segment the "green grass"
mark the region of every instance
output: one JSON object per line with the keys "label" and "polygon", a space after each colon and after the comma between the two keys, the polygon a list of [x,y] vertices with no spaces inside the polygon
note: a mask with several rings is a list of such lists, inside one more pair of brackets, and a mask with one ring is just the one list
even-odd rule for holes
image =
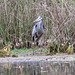
{"label": "green grass", "polygon": [[[30,49],[25,48],[23,49],[17,49],[11,50],[11,57],[12,55],[16,55],[27,54],[33,54],[33,50],[33,49]],[[35,51],[34,52],[40,54],[41,50],[43,53],[44,54],[49,50],[45,49],[42,49],[42,50],[38,48],[36,48],[34,49]]]}
{"label": "green grass", "polygon": [[[11,57],[13,55],[17,55],[18,56],[24,54],[33,54],[33,49],[29,49],[25,48],[23,49],[17,49],[11,50]],[[35,48],[35,53],[39,54],[37,55],[51,55],[49,54],[53,55],[53,53],[50,53],[48,54],[49,50],[47,49],[43,49]],[[62,55],[64,53],[56,53],[56,55]],[[40,53],[42,50],[42,54]]]}
{"label": "green grass", "polygon": [[75,1],[75,0],[71,0],[74,1]]}
{"label": "green grass", "polygon": [[11,54],[19,54],[17,55],[21,54],[26,53],[28,54],[33,52],[33,50],[31,49],[13,49],[15,50],[11,50]]}
{"label": "green grass", "polygon": [[0,0],[0,2],[4,2],[4,0]]}

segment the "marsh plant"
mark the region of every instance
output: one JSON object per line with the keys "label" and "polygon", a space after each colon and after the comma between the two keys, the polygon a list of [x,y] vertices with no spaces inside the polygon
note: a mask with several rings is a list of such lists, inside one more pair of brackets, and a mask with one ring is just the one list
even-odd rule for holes
{"label": "marsh plant", "polygon": [[71,44],[73,44],[75,40],[74,37],[75,39],[75,0],[1,0],[0,3],[0,47],[2,47],[2,46],[7,44],[11,44],[15,46],[21,46],[18,48],[24,47],[26,42],[28,42],[26,41],[32,42],[31,33],[33,25],[34,25],[33,20],[37,18],[37,17],[41,15],[43,18],[43,22],[45,29],[44,36],[42,38],[42,42],[43,44],[47,42],[52,43],[50,42],[55,42],[58,46],[59,48],[60,46],[60,45],[65,43],[68,42]]}

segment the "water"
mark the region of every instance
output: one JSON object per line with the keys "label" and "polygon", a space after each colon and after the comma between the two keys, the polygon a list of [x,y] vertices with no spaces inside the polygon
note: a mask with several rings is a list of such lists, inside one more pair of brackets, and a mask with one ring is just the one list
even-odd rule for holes
{"label": "water", "polygon": [[12,61],[13,60],[9,61],[0,62],[0,75],[75,75],[75,61],[48,61],[44,60],[46,61],[39,60],[35,61],[29,60],[14,60]]}

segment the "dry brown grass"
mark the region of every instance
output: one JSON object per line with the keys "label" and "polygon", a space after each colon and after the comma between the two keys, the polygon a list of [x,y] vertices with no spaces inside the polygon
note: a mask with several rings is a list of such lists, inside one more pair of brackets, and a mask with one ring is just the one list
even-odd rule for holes
{"label": "dry brown grass", "polygon": [[3,44],[11,43],[15,44],[15,45],[19,43],[22,44],[26,41],[30,41],[32,40],[31,37],[31,31],[34,24],[33,25],[33,20],[39,16],[39,15],[43,16],[43,23],[45,27],[44,37],[42,39],[43,42],[45,42],[49,41],[50,43],[53,42],[58,43],[56,44],[61,44],[65,42],[69,42],[69,43],[73,44],[75,40],[74,37],[75,39],[75,1],[69,0],[41,0],[43,1],[39,0],[4,0],[4,2],[0,3],[0,39]]}

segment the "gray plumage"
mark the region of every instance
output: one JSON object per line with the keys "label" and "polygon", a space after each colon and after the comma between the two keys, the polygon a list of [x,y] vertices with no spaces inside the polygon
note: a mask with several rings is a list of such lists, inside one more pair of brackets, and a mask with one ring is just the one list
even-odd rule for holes
{"label": "gray plumage", "polygon": [[32,33],[33,43],[35,40],[35,36],[37,38],[36,41],[37,43],[38,41],[44,32],[44,26],[42,22],[42,16],[40,16],[34,21],[32,22],[38,22],[33,26]]}

